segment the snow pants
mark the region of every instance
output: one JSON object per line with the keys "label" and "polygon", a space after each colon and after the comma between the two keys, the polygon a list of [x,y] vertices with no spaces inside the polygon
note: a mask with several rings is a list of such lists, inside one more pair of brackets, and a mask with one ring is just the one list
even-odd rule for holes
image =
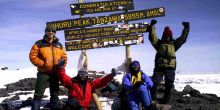
{"label": "snow pants", "polygon": [[165,88],[164,99],[164,103],[169,103],[171,96],[171,89],[174,88],[175,72],[175,70],[173,69],[163,69],[159,71],[154,70],[154,73],[152,79],[154,83],[154,85],[152,89],[152,98],[155,99],[156,97],[156,91],[157,87],[163,79],[163,75],[165,78]]}
{"label": "snow pants", "polygon": [[35,88],[34,98],[33,101],[32,110],[40,110],[40,108],[41,98],[43,97],[45,90],[48,86],[49,84],[50,94],[50,106],[51,110],[53,110],[57,108],[58,106],[59,100],[58,96],[59,90],[59,81],[57,75],[54,73],[46,73],[38,72],[37,74],[37,78]]}
{"label": "snow pants", "polygon": [[129,110],[139,110],[139,102],[141,102],[143,107],[146,109],[144,110],[149,110],[152,103],[151,96],[151,95],[147,87],[148,86],[142,85],[138,88],[138,89],[131,92],[127,94],[127,102]]}

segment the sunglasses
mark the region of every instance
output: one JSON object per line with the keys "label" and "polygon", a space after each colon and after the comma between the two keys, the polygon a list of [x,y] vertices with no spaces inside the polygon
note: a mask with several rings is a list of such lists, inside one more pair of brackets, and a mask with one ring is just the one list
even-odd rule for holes
{"label": "sunglasses", "polygon": [[134,66],[130,66],[133,68],[140,67],[136,65]]}
{"label": "sunglasses", "polygon": [[56,33],[56,31],[48,31],[46,32],[51,32]]}
{"label": "sunglasses", "polygon": [[80,74],[79,77],[86,78],[90,77],[87,75],[89,74]]}

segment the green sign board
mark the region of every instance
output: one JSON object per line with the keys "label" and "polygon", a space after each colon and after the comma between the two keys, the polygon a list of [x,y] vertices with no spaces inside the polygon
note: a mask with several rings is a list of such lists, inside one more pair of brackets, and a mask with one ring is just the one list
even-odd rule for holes
{"label": "green sign board", "polygon": [[143,34],[139,34],[135,35],[121,36],[111,37],[101,38],[93,39],[83,40],[75,41],[65,42],[65,46],[67,51],[72,51],[88,49],[105,48],[112,47],[123,46],[130,45],[134,45],[143,44],[144,40]]}
{"label": "green sign board", "polygon": [[70,4],[71,12],[72,15],[89,14],[96,13],[107,12],[118,11],[122,11],[126,9],[131,10],[133,10],[134,9],[133,0],[122,0],[117,1],[104,1],[100,2],[84,3],[74,4]]}
{"label": "green sign board", "polygon": [[121,23],[127,21],[141,20],[144,19],[152,18],[165,16],[165,9],[162,7],[158,8],[150,9],[135,11],[133,11],[125,13],[112,14],[108,16],[90,17],[80,18],[76,19],[72,19],[59,21],[47,22],[47,25],[52,25],[56,27],[58,31],[59,30],[63,30],[70,29],[79,28],[96,25],[108,24],[117,23]]}
{"label": "green sign board", "polygon": [[101,27],[91,28],[87,28],[71,30],[66,30],[64,31],[65,35],[65,39],[66,41],[75,40],[79,40],[92,38],[103,37],[117,35],[133,34],[138,33],[145,33],[147,31],[148,25],[147,23],[137,23],[135,24],[118,25],[113,26]]}

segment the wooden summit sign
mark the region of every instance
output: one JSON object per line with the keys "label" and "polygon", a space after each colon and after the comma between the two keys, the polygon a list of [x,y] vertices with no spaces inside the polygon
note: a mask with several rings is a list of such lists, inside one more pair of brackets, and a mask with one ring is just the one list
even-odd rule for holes
{"label": "wooden summit sign", "polygon": [[148,25],[147,23],[137,23],[135,24],[118,25],[112,26],[103,27],[89,28],[80,29],[70,30],[66,30],[64,31],[65,35],[65,39],[66,41],[75,40],[79,40],[92,38],[103,37],[117,35],[133,34],[136,33],[145,33],[147,31]]}
{"label": "wooden summit sign", "polygon": [[69,42],[65,42],[65,46],[67,51],[72,51],[88,49],[102,48],[113,47],[121,46],[134,45],[142,44],[144,41],[144,39],[143,34],[139,34],[135,35],[121,36],[112,37],[100,38],[84,40],[74,41]]}
{"label": "wooden summit sign", "polygon": [[164,7],[160,7],[160,8],[149,9],[136,11],[133,11],[125,13],[112,14],[108,16],[92,17],[88,17],[75,19],[71,19],[59,21],[47,22],[47,25],[53,25],[58,31],[61,30],[71,29],[76,28],[80,28],[88,26],[98,25],[107,24],[116,23],[120,23],[126,21],[131,21],[145,19],[157,17],[160,17],[165,16],[165,11]]}
{"label": "wooden summit sign", "polygon": [[86,3],[70,4],[71,12],[72,15],[89,14],[96,13],[107,12],[118,11],[122,11],[126,9],[131,10],[133,10],[134,9],[133,0],[120,0],[118,1],[106,1],[98,2]]}

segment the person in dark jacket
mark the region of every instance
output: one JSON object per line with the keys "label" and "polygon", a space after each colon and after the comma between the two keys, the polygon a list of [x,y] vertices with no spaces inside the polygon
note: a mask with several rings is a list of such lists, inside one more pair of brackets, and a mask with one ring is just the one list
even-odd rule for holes
{"label": "person in dark jacket", "polygon": [[180,37],[175,40],[173,39],[173,35],[171,30],[170,27],[166,26],[163,33],[162,38],[163,39],[158,39],[157,35],[156,34],[155,26],[154,25],[158,22],[155,20],[151,20],[149,35],[149,39],[151,43],[155,49],[156,50],[155,63],[154,73],[152,79],[154,83],[152,94],[153,99],[155,99],[156,95],[156,88],[160,83],[163,78],[164,75],[165,77],[165,93],[163,103],[169,103],[171,96],[171,91],[173,87],[174,89],[174,84],[176,65],[176,52],[186,41],[189,31],[189,22],[182,22],[184,28]]}
{"label": "person in dark jacket", "polygon": [[59,69],[57,70],[57,74],[62,85],[68,89],[68,99],[67,104],[64,109],[65,110],[88,110],[92,99],[92,92],[96,89],[106,86],[114,77],[116,74],[116,73],[115,69],[112,69],[112,73],[107,75],[106,76],[102,78],[98,78],[93,80],[89,80],[88,77],[88,72],[85,70],[80,70],[79,69],[78,74],[76,77],[72,78],[67,75],[66,74],[65,69],[63,66],[65,61],[64,60],[60,60],[60,62],[58,65]]}
{"label": "person in dark jacket", "polygon": [[[36,66],[38,71],[37,75],[37,79],[36,81],[34,97],[33,101],[32,110],[40,110],[41,99],[43,96],[45,90],[48,86],[49,85],[51,99],[50,97],[50,106],[51,110],[53,110],[57,108],[59,103],[58,93],[59,91],[59,81],[56,74],[55,73],[56,68],[55,67],[60,59],[65,59],[65,61],[67,61],[67,56],[65,50],[63,46],[59,41],[59,39],[55,36],[56,34],[56,28],[50,25],[46,27],[45,32],[43,39],[37,41],[32,47],[30,51],[29,57],[32,64]],[[67,62],[65,62],[65,66],[66,64]]]}
{"label": "person in dark jacket", "polygon": [[141,71],[140,67],[140,63],[138,61],[134,61],[130,64],[129,68],[129,72],[123,77],[122,85],[126,95],[128,108],[131,110],[138,110],[139,106],[138,106],[140,101],[141,102],[143,107],[146,109],[144,110],[149,110],[152,103],[151,96],[150,92],[149,91],[152,86],[153,86],[153,82],[152,81],[146,74]]}

